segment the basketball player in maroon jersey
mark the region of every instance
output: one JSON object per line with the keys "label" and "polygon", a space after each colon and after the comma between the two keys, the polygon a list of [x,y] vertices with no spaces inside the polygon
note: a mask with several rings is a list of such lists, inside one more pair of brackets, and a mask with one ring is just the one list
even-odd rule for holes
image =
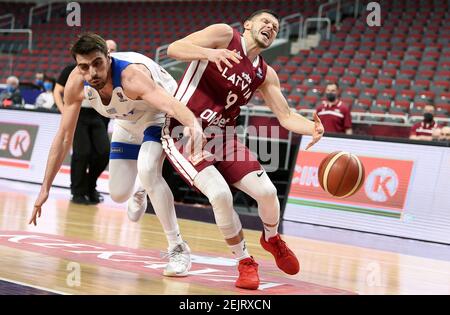
{"label": "basketball player in maroon jersey", "polygon": [[[215,24],[171,44],[168,49],[168,55],[173,58],[191,62],[178,87],[175,97],[188,107],[201,120],[205,133],[212,142],[219,138],[226,139],[222,147],[215,145],[211,150],[207,149],[209,142],[199,155],[178,144],[182,141],[174,131],[179,123],[168,116],[163,131],[163,146],[170,161],[180,175],[191,185],[207,196],[212,206],[217,224],[230,248],[238,261],[239,276],[236,282],[237,287],[249,289],[257,289],[259,285],[258,265],[248,252],[243,236],[242,227],[238,216],[234,209],[230,185],[246,193],[257,201],[259,214],[263,222],[264,228],[260,241],[262,247],[273,255],[279,268],[291,276],[299,272],[299,263],[295,255],[287,246],[278,233],[280,207],[275,187],[255,157],[246,146],[238,141],[234,129],[231,135],[227,132],[230,126],[235,126],[235,122],[240,112],[240,106],[246,105],[256,90],[260,91],[266,103],[276,116],[283,127],[291,131],[301,134],[312,135],[313,139],[307,148],[319,141],[325,130],[316,114],[313,122],[292,111],[281,93],[279,80],[276,73],[260,56],[260,52],[271,45],[277,35],[279,28],[279,17],[271,10],[259,10],[245,20],[244,27],[245,31],[242,35],[227,24]],[[236,155],[245,158],[237,159],[228,158]]]}

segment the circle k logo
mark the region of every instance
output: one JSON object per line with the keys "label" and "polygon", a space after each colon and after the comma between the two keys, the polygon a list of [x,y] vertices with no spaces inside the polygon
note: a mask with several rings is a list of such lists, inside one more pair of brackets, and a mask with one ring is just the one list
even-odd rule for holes
{"label": "circle k logo", "polygon": [[378,202],[386,202],[396,194],[398,187],[399,182],[398,177],[395,171],[387,167],[375,168],[366,178],[365,185],[365,191],[368,197],[372,200]]}
{"label": "circle k logo", "polygon": [[24,155],[28,150],[30,146],[31,142],[31,138],[29,133],[25,130],[17,130],[12,136],[9,142],[9,150],[12,156],[16,157],[20,157]]}

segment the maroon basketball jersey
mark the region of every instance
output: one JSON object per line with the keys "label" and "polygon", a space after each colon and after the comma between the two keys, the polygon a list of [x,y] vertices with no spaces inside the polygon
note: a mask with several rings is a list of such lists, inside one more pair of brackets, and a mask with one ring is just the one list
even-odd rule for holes
{"label": "maroon basketball jersey", "polygon": [[191,62],[182,79],[176,92],[175,97],[189,108],[198,117],[202,118],[203,129],[209,126],[219,127],[223,129],[227,126],[235,126],[236,120],[240,112],[240,106],[247,104],[256,90],[265,80],[267,65],[260,55],[252,63],[246,55],[245,41],[238,31],[234,30],[232,39],[227,48],[229,50],[236,50],[243,58],[238,65],[231,61],[233,65],[231,69],[222,63],[223,72],[219,71],[215,63],[209,62],[206,60]]}

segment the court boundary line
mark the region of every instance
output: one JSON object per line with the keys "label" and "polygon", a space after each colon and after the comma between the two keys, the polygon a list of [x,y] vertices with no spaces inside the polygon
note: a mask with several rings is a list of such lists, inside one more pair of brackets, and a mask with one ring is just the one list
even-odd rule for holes
{"label": "court boundary line", "polygon": [[47,288],[30,284],[15,280],[10,280],[12,279],[0,277],[0,280],[3,281],[8,282],[19,285],[27,287],[30,287],[38,290],[45,291],[58,294],[61,295],[71,295],[73,294],[69,293],[52,289]]}
{"label": "court boundary line", "polygon": [[[4,180],[16,182],[23,183],[27,184],[34,185],[42,186],[42,183],[29,181],[25,180],[15,179],[3,177],[0,176],[0,180]],[[64,186],[58,185],[52,185],[51,188],[57,188],[66,189],[70,191],[70,188]],[[108,194],[109,196],[109,193],[103,193],[102,191],[102,194]]]}

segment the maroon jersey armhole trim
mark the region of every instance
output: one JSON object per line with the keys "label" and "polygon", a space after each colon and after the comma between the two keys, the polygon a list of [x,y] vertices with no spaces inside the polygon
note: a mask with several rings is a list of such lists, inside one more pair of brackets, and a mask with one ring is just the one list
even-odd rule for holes
{"label": "maroon jersey armhole trim", "polygon": [[179,100],[180,101],[182,100],[187,91],[188,91],[193,79],[194,79],[194,78],[199,67],[201,61],[199,60],[197,60],[197,64],[193,72],[192,76],[189,81],[186,87],[186,89],[181,96]]}

